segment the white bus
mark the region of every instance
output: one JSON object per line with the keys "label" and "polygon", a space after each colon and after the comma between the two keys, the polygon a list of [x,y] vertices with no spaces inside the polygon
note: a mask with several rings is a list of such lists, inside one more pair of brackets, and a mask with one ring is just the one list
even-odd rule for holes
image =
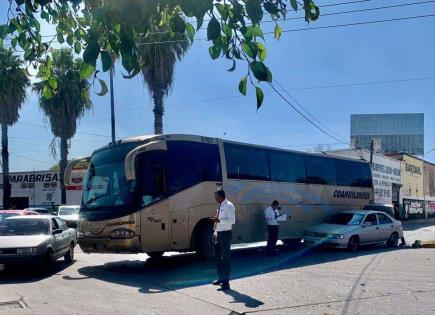
{"label": "white bus", "polygon": [[[95,151],[91,157],[86,159],[89,163],[84,185],[78,230],[79,244],[83,251],[89,253],[104,253],[108,252],[131,253],[145,252],[152,256],[160,256],[166,251],[195,251],[202,256],[209,256],[212,251],[211,238],[213,226],[209,218],[214,216],[217,208],[213,195],[217,188],[223,187],[236,209],[236,223],[233,230],[233,243],[246,243],[264,241],[267,237],[264,210],[273,200],[278,200],[290,219],[281,224],[279,238],[286,243],[300,241],[306,227],[317,224],[336,211],[358,209],[372,201],[373,193],[371,170],[367,162],[318,154],[311,154],[255,145],[238,143],[215,138],[187,135],[161,135],[140,137],[123,140]],[[74,167],[74,162],[67,169],[64,180],[69,181],[69,170]]]}

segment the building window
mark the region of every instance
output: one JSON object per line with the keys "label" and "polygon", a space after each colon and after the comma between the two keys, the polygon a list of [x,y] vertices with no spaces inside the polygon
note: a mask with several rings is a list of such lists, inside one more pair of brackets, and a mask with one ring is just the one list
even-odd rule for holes
{"label": "building window", "polygon": [[24,189],[28,188],[28,187],[27,183],[21,183],[21,188]]}

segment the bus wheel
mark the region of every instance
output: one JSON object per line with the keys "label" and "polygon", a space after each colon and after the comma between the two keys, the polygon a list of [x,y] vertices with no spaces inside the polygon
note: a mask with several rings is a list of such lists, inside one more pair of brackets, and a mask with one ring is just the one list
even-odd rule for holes
{"label": "bus wheel", "polygon": [[214,250],[212,242],[213,228],[212,224],[202,224],[197,230],[195,234],[194,248],[196,252],[197,257],[202,260],[206,260],[210,259],[214,257]]}
{"label": "bus wheel", "polygon": [[282,239],[281,241],[286,245],[292,247],[297,247],[301,245],[302,238],[301,240],[301,238],[297,238],[293,239]]}
{"label": "bus wheel", "polygon": [[157,252],[148,252],[147,255],[152,259],[158,259],[162,257],[164,253],[164,251],[161,251]]}

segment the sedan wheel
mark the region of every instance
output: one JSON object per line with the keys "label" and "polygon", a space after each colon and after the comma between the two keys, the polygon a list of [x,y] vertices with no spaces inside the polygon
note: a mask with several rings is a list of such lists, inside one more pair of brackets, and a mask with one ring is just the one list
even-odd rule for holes
{"label": "sedan wheel", "polygon": [[73,262],[74,260],[74,246],[75,245],[71,244],[68,252],[64,257],[66,263],[68,263],[68,264]]}
{"label": "sedan wheel", "polygon": [[359,247],[359,240],[358,236],[352,236],[349,241],[347,249],[353,252],[356,251]]}
{"label": "sedan wheel", "polygon": [[397,247],[398,245],[399,240],[399,236],[397,232],[393,232],[387,242],[387,246],[390,247]]}

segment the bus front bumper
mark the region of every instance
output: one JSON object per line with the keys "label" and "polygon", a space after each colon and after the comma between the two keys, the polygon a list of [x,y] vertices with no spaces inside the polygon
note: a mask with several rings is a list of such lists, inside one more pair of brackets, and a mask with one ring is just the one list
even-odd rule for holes
{"label": "bus front bumper", "polygon": [[82,251],[86,253],[137,253],[141,252],[140,238],[137,235],[133,237],[126,239],[97,238],[92,238],[80,236],[78,238],[78,243]]}

